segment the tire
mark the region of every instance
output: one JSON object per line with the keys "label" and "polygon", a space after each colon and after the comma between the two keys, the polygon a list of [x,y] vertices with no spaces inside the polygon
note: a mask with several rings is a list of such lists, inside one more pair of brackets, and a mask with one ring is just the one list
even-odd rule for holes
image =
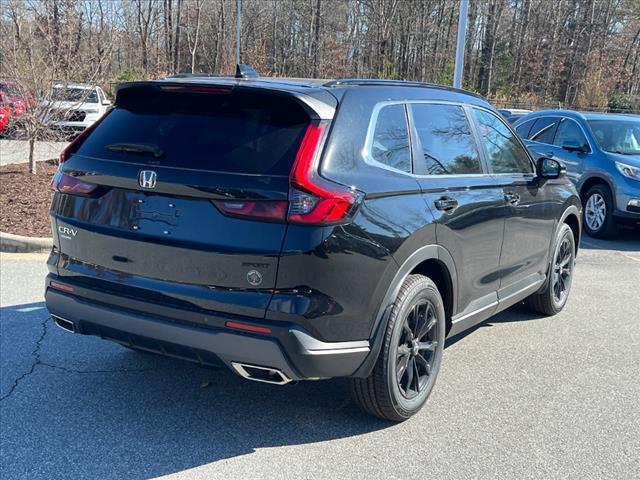
{"label": "tire", "polygon": [[445,333],[445,315],[442,298],[436,286],[431,279],[421,275],[409,275],[403,284],[392,308],[384,335],[383,344],[372,373],[366,378],[352,378],[351,383],[351,392],[353,400],[364,412],[386,420],[398,422],[406,420],[419,411],[426,402],[433,388],[441,364],[444,347]]}
{"label": "tire", "polygon": [[570,293],[575,262],[575,240],[572,229],[566,224],[563,224],[560,229],[556,237],[552,259],[549,269],[549,277],[543,290],[528,297],[525,302],[530,309],[536,313],[549,316],[559,313],[565,306]]}
{"label": "tire", "polygon": [[[583,200],[583,223],[585,231],[591,236],[597,238],[610,238],[617,233],[617,227],[613,217],[614,205],[610,189],[605,184],[597,184],[589,189]],[[599,215],[603,215],[602,219]]]}

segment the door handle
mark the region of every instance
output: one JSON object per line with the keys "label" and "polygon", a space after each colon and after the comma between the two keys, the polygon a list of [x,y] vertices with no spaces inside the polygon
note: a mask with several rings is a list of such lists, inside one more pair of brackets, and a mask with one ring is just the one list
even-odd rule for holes
{"label": "door handle", "polygon": [[435,204],[436,209],[450,213],[457,209],[459,205],[457,199],[445,196],[434,201],[434,206]]}
{"label": "door handle", "polygon": [[514,206],[518,204],[520,200],[520,195],[514,192],[505,192],[504,197],[505,201],[511,205],[515,205]]}

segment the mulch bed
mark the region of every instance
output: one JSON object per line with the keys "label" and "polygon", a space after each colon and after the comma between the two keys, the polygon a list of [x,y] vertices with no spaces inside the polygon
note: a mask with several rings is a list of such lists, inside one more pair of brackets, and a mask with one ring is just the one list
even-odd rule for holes
{"label": "mulch bed", "polygon": [[51,237],[51,232],[49,212],[53,194],[50,183],[57,167],[52,161],[37,162],[37,174],[33,175],[29,171],[28,164],[13,164],[0,167],[0,231],[13,234],[37,237]]}

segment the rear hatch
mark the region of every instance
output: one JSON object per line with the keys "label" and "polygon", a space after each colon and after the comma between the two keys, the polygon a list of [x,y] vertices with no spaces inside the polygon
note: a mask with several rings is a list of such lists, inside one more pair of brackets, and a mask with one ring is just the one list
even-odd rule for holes
{"label": "rear hatch", "polygon": [[292,95],[236,86],[203,86],[150,82],[131,85],[119,91],[114,109],[68,150],[54,181],[57,190],[52,209],[59,253],[59,274],[100,287],[112,283],[148,288],[156,291],[179,283],[189,296],[207,297],[208,292],[220,301],[212,303],[216,308],[239,312],[262,315],[269,299],[237,299],[243,291],[261,296],[275,287],[278,258],[286,231],[290,171],[312,118],[308,110]]}

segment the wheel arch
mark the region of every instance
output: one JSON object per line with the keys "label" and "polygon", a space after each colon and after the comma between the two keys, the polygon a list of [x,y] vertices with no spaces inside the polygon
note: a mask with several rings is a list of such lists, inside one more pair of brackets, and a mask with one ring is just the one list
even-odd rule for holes
{"label": "wheel arch", "polygon": [[451,328],[451,317],[456,313],[458,284],[456,266],[450,253],[442,245],[424,245],[407,258],[397,271],[380,305],[370,336],[371,352],[353,376],[358,377],[367,377],[373,368],[381,348],[385,330],[391,309],[403,283],[409,275],[417,273],[427,276],[432,279],[438,288],[443,298],[446,315],[447,331]]}
{"label": "wheel arch", "polygon": [[579,188],[579,195],[582,202],[584,203],[587,192],[594,186],[599,184],[606,186],[609,190],[611,194],[612,201],[614,202],[614,209],[615,207],[615,190],[613,186],[609,180],[602,176],[597,175],[593,175],[585,179],[581,184]]}
{"label": "wheel arch", "polygon": [[559,218],[558,222],[554,230],[552,238],[549,247],[547,265],[546,279],[538,291],[541,291],[545,289],[549,281],[550,276],[549,273],[553,259],[553,253],[557,237],[562,226],[566,224],[572,229],[575,242],[575,254],[577,257],[581,235],[581,212],[577,205],[572,204],[565,208],[562,214]]}

